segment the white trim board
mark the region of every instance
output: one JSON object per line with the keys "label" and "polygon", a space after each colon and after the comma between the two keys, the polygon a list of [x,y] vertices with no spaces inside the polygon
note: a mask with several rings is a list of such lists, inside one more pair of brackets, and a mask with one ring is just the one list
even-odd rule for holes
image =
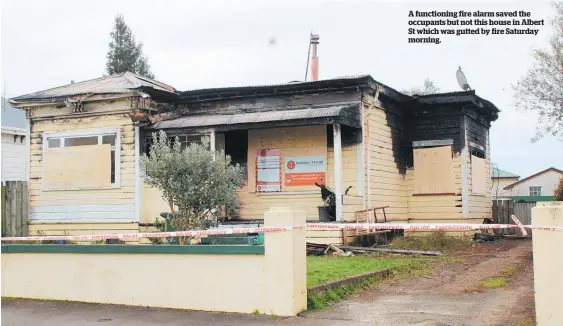
{"label": "white trim board", "polygon": [[412,146],[413,148],[422,147],[429,147],[440,146],[453,145],[454,143],[453,139],[447,139],[445,140],[432,140],[418,141],[414,141],[412,142]]}

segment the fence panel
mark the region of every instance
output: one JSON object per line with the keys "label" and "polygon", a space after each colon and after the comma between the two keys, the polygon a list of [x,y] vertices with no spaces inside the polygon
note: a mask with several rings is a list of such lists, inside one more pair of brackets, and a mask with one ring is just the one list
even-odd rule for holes
{"label": "fence panel", "polygon": [[[531,225],[531,213],[532,208],[536,206],[536,202],[516,202],[518,203],[514,203],[514,215],[519,219],[522,224],[527,225]],[[520,235],[521,235],[521,231],[519,229],[515,229],[516,233]]]}
{"label": "fence panel", "polygon": [[[505,224],[515,224],[511,217],[513,214],[525,225],[531,225],[531,209],[536,206],[536,202],[520,202],[514,203],[511,201],[502,201],[498,200],[493,202],[492,210],[494,223]],[[520,229],[516,228],[509,229],[503,229],[495,230],[495,234],[500,235],[522,235]]]}
{"label": "fence panel", "polygon": [[6,181],[1,188],[1,197],[2,203],[1,207],[2,229],[2,236],[27,236],[28,195],[28,187],[27,182],[19,181]]}

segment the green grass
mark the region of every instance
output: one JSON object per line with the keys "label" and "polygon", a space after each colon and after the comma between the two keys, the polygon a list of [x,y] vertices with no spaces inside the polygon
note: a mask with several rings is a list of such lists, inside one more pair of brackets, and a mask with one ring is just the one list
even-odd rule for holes
{"label": "green grass", "polygon": [[420,259],[409,257],[395,257],[387,256],[384,258],[366,255],[364,256],[343,257],[325,256],[307,256],[307,286],[310,287],[323,283],[347,277],[389,268],[411,265]]}
{"label": "green grass", "polygon": [[485,280],[480,283],[480,286],[484,288],[491,289],[498,288],[503,286],[506,284],[506,280],[504,277],[500,276],[495,276],[497,277],[492,277]]}
{"label": "green grass", "polygon": [[[382,256],[363,255],[365,256],[342,257],[326,256],[307,256],[307,286],[309,287],[347,277],[363,274],[369,272],[392,268],[391,273],[392,276],[402,278],[415,275],[417,276],[422,275],[428,271],[427,262],[428,258],[397,256],[388,255]],[[373,276],[358,284],[352,285],[344,285],[337,288],[328,290],[323,293],[315,295],[308,295],[307,309],[323,309],[355,293],[364,288],[370,287],[380,281],[380,276]]]}
{"label": "green grass", "polygon": [[391,248],[396,249],[405,249],[431,251],[435,250],[442,251],[447,251],[451,249],[457,249],[471,246],[473,243],[471,239],[451,236],[446,236],[444,231],[436,231],[427,235],[419,236],[402,237],[396,238],[391,242]]}
{"label": "green grass", "polygon": [[[392,268],[391,273],[393,279],[402,279],[412,276],[421,276],[429,271],[427,263],[431,258],[384,256],[368,256],[342,257],[333,257],[329,256],[313,257],[307,257],[308,273],[308,286],[312,286],[333,280],[388,268]],[[379,276],[373,276],[358,284],[352,285],[344,285],[317,295],[308,295],[307,309],[323,309],[345,298],[358,292],[360,290],[372,286],[381,280]]]}

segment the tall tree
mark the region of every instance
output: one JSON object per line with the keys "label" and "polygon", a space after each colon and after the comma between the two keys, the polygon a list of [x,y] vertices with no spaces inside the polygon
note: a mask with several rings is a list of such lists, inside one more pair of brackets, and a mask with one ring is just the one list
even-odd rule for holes
{"label": "tall tree", "polygon": [[425,95],[437,93],[441,90],[434,84],[434,82],[429,79],[425,79],[424,83],[423,88],[416,88],[406,89],[402,90],[403,93],[409,95],[413,96],[414,95]]}
{"label": "tall tree", "polygon": [[513,86],[515,103],[516,107],[522,110],[532,111],[538,113],[538,122],[536,135],[532,138],[532,142],[539,140],[546,134],[550,134],[563,141],[563,2],[552,2],[555,10],[555,16],[552,22],[553,28],[553,35],[550,40],[550,46],[545,49],[537,49],[533,51],[534,63],[532,67],[527,73],[517,84]]}
{"label": "tall tree", "polygon": [[154,76],[151,72],[146,58],[143,54],[141,42],[137,43],[131,30],[126,24],[122,14],[115,17],[115,23],[113,31],[110,33],[111,39],[107,55],[106,72],[111,75],[129,71],[150,78],[154,78]]}

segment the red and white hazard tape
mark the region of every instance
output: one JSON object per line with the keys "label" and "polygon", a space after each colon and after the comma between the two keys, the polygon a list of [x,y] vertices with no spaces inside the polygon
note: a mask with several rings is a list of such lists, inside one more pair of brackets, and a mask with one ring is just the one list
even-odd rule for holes
{"label": "red and white hazard tape", "polygon": [[73,241],[90,241],[95,240],[118,239],[156,238],[185,237],[198,237],[214,235],[237,234],[273,232],[290,231],[294,229],[302,228],[304,226],[298,225],[293,226],[269,227],[247,228],[219,229],[205,230],[192,230],[184,231],[162,232],[138,233],[114,234],[85,235],[67,236],[41,236],[19,237],[6,237],[0,238],[3,241],[56,241],[60,240]]}
{"label": "red and white hazard tape", "polygon": [[[432,224],[416,223],[409,224],[407,223],[312,223],[306,224],[306,228],[315,229],[365,230],[395,230],[418,231],[448,231],[481,230],[488,230],[512,228],[520,228],[523,235],[527,235],[526,228],[534,230],[563,231],[563,226],[558,226],[552,227],[524,225],[513,215],[512,218],[516,224],[442,224],[436,223]],[[90,241],[112,239],[164,238],[177,237],[198,237],[216,235],[257,233],[289,231],[296,229],[303,228],[302,224],[292,226],[244,228],[180,231],[118,234],[83,235],[69,236],[42,236],[20,237],[8,237],[0,238],[1,241],[55,241],[59,240],[74,241]]]}

